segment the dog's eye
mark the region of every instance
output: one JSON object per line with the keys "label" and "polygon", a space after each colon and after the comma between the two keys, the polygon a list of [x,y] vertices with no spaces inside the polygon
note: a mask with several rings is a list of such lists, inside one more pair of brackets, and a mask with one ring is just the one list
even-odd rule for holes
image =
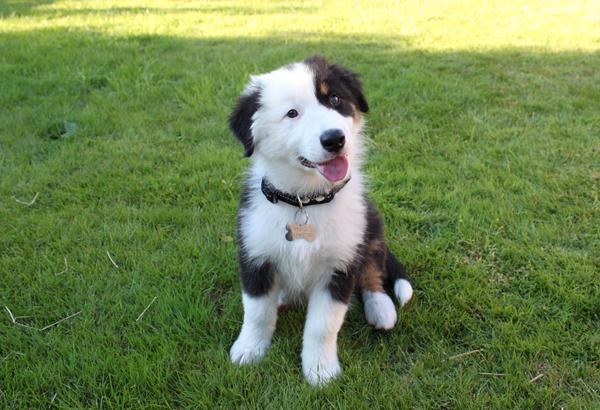
{"label": "dog's eye", "polygon": [[341,102],[341,100],[337,95],[333,94],[329,97],[330,104],[335,107],[336,106],[338,106]]}
{"label": "dog's eye", "polygon": [[293,109],[292,109],[287,112],[286,116],[290,118],[294,118],[298,116],[298,114],[297,110]]}

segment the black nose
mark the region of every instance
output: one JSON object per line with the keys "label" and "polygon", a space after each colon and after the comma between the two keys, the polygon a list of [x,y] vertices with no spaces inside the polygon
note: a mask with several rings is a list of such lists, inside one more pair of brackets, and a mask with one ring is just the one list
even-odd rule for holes
{"label": "black nose", "polygon": [[331,129],[326,131],[320,136],[320,140],[322,145],[324,149],[330,152],[338,152],[344,147],[345,141],[345,137],[343,132],[339,129]]}

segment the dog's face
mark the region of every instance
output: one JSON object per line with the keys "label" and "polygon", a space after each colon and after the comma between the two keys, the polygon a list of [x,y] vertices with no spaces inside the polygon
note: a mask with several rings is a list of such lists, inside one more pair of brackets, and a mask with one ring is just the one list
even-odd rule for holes
{"label": "dog's face", "polygon": [[244,146],[246,157],[256,153],[268,161],[281,162],[309,173],[315,173],[333,183],[343,180],[349,175],[350,163],[355,157],[362,124],[361,113],[368,112],[368,105],[356,74],[338,65],[331,65],[321,57],[315,56],[300,63],[296,63],[262,75],[252,77],[230,118],[231,129]]}

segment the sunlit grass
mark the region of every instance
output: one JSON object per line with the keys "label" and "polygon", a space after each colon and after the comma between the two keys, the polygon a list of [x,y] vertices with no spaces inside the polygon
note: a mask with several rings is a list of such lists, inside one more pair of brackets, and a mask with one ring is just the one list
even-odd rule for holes
{"label": "sunlit grass", "polygon": [[382,36],[402,47],[406,46],[430,50],[462,50],[510,47],[534,47],[549,50],[597,50],[600,46],[600,2],[592,1],[538,1],[490,1],[482,2],[460,1],[447,2],[439,1],[410,2],[398,1],[314,1],[287,3],[277,3],[269,1],[237,2],[226,1],[217,2],[150,1],[141,3],[137,1],[74,1],[44,2],[28,7],[24,13],[19,12],[19,1],[7,1],[3,13],[6,17],[2,23],[2,30],[17,31],[44,28],[75,28],[95,30],[115,35],[148,34],[165,35],[189,38],[217,38],[278,36],[292,40],[297,38],[354,35],[367,39],[377,39]]}

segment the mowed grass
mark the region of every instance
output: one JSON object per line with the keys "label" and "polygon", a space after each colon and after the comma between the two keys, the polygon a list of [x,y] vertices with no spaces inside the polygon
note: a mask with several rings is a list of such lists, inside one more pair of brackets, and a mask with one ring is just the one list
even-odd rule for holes
{"label": "mowed grass", "polygon": [[[0,2],[0,376],[0,408],[280,407],[406,408],[600,408],[600,137],[600,6],[595,1],[409,2],[251,2],[99,1],[8,1]],[[411,270],[415,299],[401,312],[395,330],[380,334],[366,325],[360,304],[353,303],[338,339],[344,376],[321,390],[309,387],[301,375],[300,356],[304,311],[282,313],[271,350],[260,365],[240,368],[230,365],[228,351],[240,328],[242,312],[235,240],[235,218],[245,158],[226,126],[227,116],[250,73],[264,72],[318,52],[361,73],[371,108],[366,129],[370,140],[367,168],[371,196],[385,216],[389,245]]]}

